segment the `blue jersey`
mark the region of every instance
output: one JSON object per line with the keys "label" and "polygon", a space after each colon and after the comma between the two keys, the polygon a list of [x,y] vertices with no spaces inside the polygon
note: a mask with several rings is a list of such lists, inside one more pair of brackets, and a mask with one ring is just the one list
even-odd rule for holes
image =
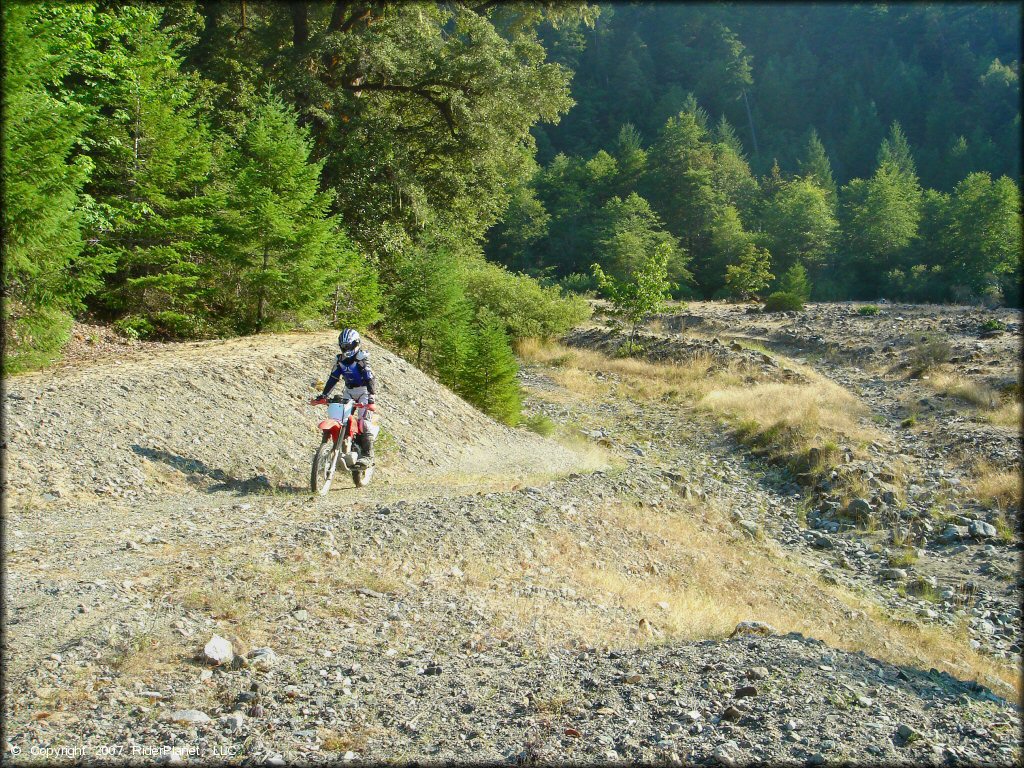
{"label": "blue jersey", "polygon": [[369,394],[375,395],[375,377],[369,365],[367,352],[360,350],[356,355],[346,361],[341,354],[337,356],[336,362],[321,397],[327,397],[339,380],[343,380],[347,388],[366,387]]}

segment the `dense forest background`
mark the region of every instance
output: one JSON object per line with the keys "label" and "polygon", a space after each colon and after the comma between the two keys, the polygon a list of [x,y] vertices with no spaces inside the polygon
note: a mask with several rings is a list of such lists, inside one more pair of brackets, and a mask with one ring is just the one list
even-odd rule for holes
{"label": "dense forest background", "polygon": [[42,366],[58,355],[74,316],[110,321],[125,336],[162,339],[211,337],[329,323],[369,327],[456,390],[507,422],[519,418],[511,343],[520,337],[557,335],[590,313],[579,293],[605,286],[672,285],[676,295],[751,299],[771,291],[829,299],[889,297],[923,301],[1019,302],[1020,239],[1019,5],[590,5],[578,2],[272,2],[193,0],[179,3],[4,4],[4,370]]}
{"label": "dense forest background", "polygon": [[592,286],[591,261],[621,273],[653,242],[672,248],[678,296],[747,297],[753,289],[791,288],[795,281],[819,299],[890,298],[918,301],[1003,301],[1019,305],[1020,53],[1020,6],[1011,4],[714,4],[645,4],[605,5],[594,27],[543,31],[551,56],[575,72],[572,89],[577,104],[558,125],[535,126],[540,166],[489,239],[488,254],[498,261],[575,286]]}

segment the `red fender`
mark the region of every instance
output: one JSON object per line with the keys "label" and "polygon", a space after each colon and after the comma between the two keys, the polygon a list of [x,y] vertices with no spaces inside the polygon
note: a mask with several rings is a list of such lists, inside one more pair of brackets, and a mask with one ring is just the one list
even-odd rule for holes
{"label": "red fender", "polygon": [[341,423],[334,419],[327,419],[320,422],[318,426],[321,431],[328,432],[331,436],[334,442],[338,441],[339,436],[341,429]]}

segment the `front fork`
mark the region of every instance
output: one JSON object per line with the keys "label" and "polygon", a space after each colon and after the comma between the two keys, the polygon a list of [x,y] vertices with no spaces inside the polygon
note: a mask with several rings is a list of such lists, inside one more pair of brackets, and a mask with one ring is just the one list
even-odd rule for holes
{"label": "front fork", "polygon": [[344,454],[347,454],[351,449],[352,437],[346,437],[339,440],[335,445],[335,449],[333,452],[331,464],[328,477],[333,477],[339,457]]}

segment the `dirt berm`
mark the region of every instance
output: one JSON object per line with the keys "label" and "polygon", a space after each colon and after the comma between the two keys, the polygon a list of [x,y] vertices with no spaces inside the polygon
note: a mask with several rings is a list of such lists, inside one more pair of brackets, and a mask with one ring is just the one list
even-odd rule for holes
{"label": "dirt berm", "polygon": [[[100,496],[131,499],[178,491],[184,482],[203,489],[298,490],[307,483],[309,460],[319,439],[316,425],[326,410],[306,404],[329,373],[336,351],[334,333],[281,335],[229,341],[174,345],[73,368],[16,377],[7,382],[5,404],[8,505],[19,506],[31,501],[53,502]],[[366,343],[380,386],[380,470],[373,482],[384,485],[402,476],[512,477],[569,471],[577,460],[571,452],[522,429],[512,430],[492,421],[401,358],[374,343]]]}

